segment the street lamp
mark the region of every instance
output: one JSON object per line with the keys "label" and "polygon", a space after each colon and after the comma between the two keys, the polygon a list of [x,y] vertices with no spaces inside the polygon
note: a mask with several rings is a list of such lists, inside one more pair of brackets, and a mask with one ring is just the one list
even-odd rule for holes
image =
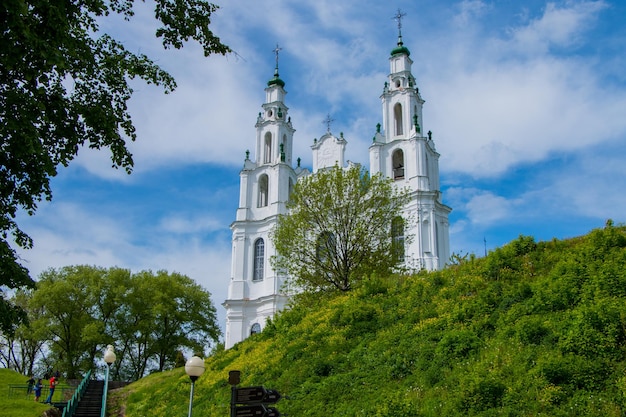
{"label": "street lamp", "polygon": [[186,362],[185,367],[185,371],[189,377],[191,381],[191,385],[189,407],[188,417],[192,417],[193,398],[195,381],[203,374],[205,370],[204,364],[204,360],[197,356],[193,356]]}
{"label": "street lamp", "polygon": [[112,345],[108,345],[106,351],[104,355],[104,360],[107,364],[106,373],[104,384],[103,398],[102,403],[101,413],[101,417],[105,417],[106,413],[106,405],[108,389],[108,384],[110,367],[114,363],[116,359],[116,355],[114,351],[114,347]]}

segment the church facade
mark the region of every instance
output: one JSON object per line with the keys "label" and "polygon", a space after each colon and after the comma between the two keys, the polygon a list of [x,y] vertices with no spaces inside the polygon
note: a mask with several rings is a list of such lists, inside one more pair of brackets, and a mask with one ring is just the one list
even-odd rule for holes
{"label": "church facade", "polygon": [[[292,293],[287,278],[271,268],[270,259],[276,253],[269,235],[279,215],[287,213],[286,204],[291,191],[298,179],[334,165],[345,166],[344,157],[347,142],[341,134],[338,139],[329,130],[312,145],[312,172],[293,163],[292,156],[294,129],[285,104],[285,84],[278,76],[278,54],[274,76],[267,84],[266,97],[256,123],[256,137],[254,159],[247,153],[243,168],[240,173],[240,187],[239,202],[235,221],[231,224],[232,236],[232,259],[228,298],[223,304],[226,310],[226,324],[225,345],[227,349],[251,335],[261,331],[267,320],[285,307]],[[404,262],[409,268],[435,270],[442,268],[450,257],[448,216],[452,208],[443,204],[439,180],[439,155],[436,151],[431,132],[423,134],[422,107],[424,103],[412,73],[410,51],[403,45],[401,33],[396,47],[391,51],[389,75],[382,92],[382,126],[378,124],[369,151],[369,170],[371,174],[381,173],[392,179],[397,186],[410,188],[411,198],[405,209],[404,217],[413,219],[404,234],[412,236],[405,246]]]}

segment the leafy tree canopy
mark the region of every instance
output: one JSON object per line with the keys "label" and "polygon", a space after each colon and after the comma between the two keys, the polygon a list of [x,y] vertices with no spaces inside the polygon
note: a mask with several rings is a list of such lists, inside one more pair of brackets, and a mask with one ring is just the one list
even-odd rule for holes
{"label": "leafy tree canopy", "polygon": [[60,370],[67,378],[78,378],[88,370],[96,368],[105,346],[112,343],[118,356],[112,371],[115,379],[135,380],[152,371],[173,368],[182,350],[203,353],[217,342],[220,332],[210,294],[188,277],[177,273],[143,271],[135,274],[126,269],[80,265],[48,270],[41,274],[36,291],[18,292],[14,298],[17,305],[25,305],[24,310],[30,312],[29,324],[18,326],[15,338],[0,338],[2,348],[0,358],[6,366],[16,369],[32,371],[33,367]]}
{"label": "leafy tree canopy", "polygon": [[393,221],[402,215],[404,206],[409,196],[407,191],[395,189],[391,180],[378,174],[371,176],[359,166],[355,165],[346,170],[336,166],[304,178],[295,185],[288,204],[289,214],[280,216],[272,235],[277,255],[273,259],[274,266],[290,275],[299,287],[312,290],[335,288],[344,291],[350,290],[354,285],[371,274],[386,274],[401,263],[391,233]]}
{"label": "leafy tree canopy", "polygon": [[[137,135],[126,105],[133,92],[128,80],[135,78],[163,87],[166,93],[176,88],[175,79],[145,55],[128,51],[123,44],[99,30],[98,21],[112,14],[119,14],[129,21],[134,15],[135,0],[4,0],[0,6],[0,131],[0,286],[12,288],[33,284],[6,240],[11,234],[19,246],[32,247],[32,239],[16,225],[15,217],[18,209],[32,215],[42,199],[51,199],[50,178],[56,175],[58,165],[67,166],[83,145],[94,149],[109,148],[113,167],[131,171],[133,164],[132,156],[127,147],[127,140],[135,140]],[[202,0],[154,0],[154,15],[161,25],[154,34],[162,39],[164,48],[181,48],[186,41],[194,40],[200,43],[206,56],[214,53],[225,54],[231,51],[210,29],[211,16],[218,6]],[[23,315],[0,294],[1,329],[7,332]]]}
{"label": "leafy tree canopy", "polygon": [[23,309],[8,301],[5,292],[5,288],[33,287],[34,283],[30,277],[27,270],[23,266],[16,262],[16,255],[14,251],[5,240],[0,239],[0,332],[9,335],[13,335],[16,328],[19,324],[25,322],[27,318],[26,313]]}

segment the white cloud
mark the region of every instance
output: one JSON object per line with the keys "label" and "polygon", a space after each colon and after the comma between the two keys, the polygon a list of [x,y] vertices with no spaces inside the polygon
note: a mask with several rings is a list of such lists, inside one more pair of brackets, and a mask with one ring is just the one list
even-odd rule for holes
{"label": "white cloud", "polygon": [[511,30],[514,46],[521,51],[528,53],[546,53],[551,46],[570,46],[579,42],[582,34],[597,16],[599,12],[606,8],[607,4],[603,1],[583,1],[579,2],[568,2],[560,7],[554,3],[547,3],[544,13],[540,18],[533,20],[526,26],[515,28]]}
{"label": "white cloud", "polygon": [[170,215],[160,220],[159,226],[163,231],[176,234],[205,233],[224,229],[224,219],[219,219],[209,215],[204,215],[189,217],[177,215]]}
{"label": "white cloud", "polygon": [[[516,205],[521,202],[518,200],[510,200],[485,190],[461,188],[447,190],[454,199],[456,195],[457,209],[464,211],[467,219],[471,224],[478,225],[485,227],[492,225],[503,219],[510,217]],[[465,201],[461,203],[459,196]]]}
{"label": "white cloud", "polygon": [[[499,175],[519,163],[540,161],[553,152],[568,152],[609,141],[626,133],[626,118],[619,116],[626,113],[626,91],[622,88],[608,88],[595,70],[595,61],[582,56],[559,56],[550,54],[544,49],[530,57],[516,53],[523,37],[526,47],[531,44],[531,32],[538,39],[546,39],[553,43],[561,40],[567,34],[581,33],[605,6],[602,2],[569,3],[560,9],[550,5],[542,17],[514,30],[517,35],[509,40],[470,33],[460,46],[450,43],[467,33],[462,29],[428,50],[431,60],[437,62],[427,66],[421,82],[427,103],[425,109],[425,129],[435,131],[435,140],[442,155],[442,170],[465,172],[477,177]],[[553,32],[544,33],[554,25]]]}
{"label": "white cloud", "polygon": [[472,26],[472,24],[475,20],[480,18],[488,8],[487,4],[485,2],[478,0],[464,0],[459,3],[458,8],[459,12],[454,16],[453,22],[456,27],[462,26],[463,27]]}

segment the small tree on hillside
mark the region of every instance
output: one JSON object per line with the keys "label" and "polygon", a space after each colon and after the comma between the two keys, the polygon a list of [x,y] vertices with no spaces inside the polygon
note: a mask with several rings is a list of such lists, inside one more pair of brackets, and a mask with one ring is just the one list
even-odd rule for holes
{"label": "small tree on hillside", "polygon": [[409,197],[408,191],[400,190],[393,186],[392,181],[379,174],[372,176],[358,165],[346,170],[336,166],[305,178],[296,184],[288,202],[289,214],[280,216],[272,235],[277,254],[272,260],[273,266],[289,275],[296,285],[306,290],[330,289],[335,288],[346,292],[364,278],[372,274],[388,274],[403,262],[403,253],[399,255],[399,238],[408,239],[397,226],[399,220],[405,225],[407,220],[402,217],[403,208]]}

